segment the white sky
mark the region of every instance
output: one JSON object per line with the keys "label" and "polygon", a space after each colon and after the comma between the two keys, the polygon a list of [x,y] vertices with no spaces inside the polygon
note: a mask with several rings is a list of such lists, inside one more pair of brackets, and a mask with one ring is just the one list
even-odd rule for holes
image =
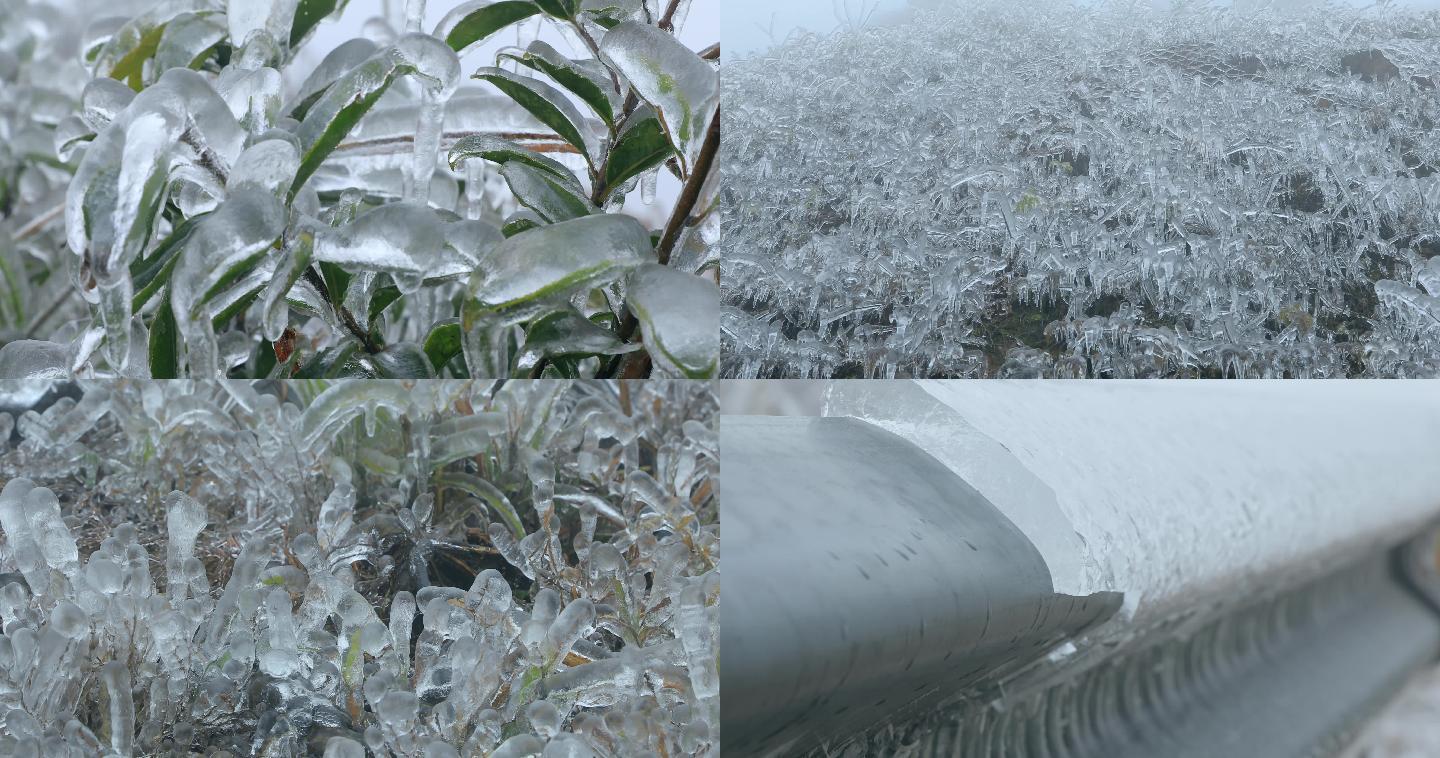
{"label": "white sky", "polygon": [[[727,59],[747,57],[770,47],[773,42],[781,41],[796,28],[818,33],[827,33],[841,26],[848,19],[862,19],[868,9],[874,9],[874,20],[882,22],[903,10],[913,0],[767,0],[724,0],[723,37],[723,50]],[[1440,9],[1440,0],[1394,0],[1397,5]],[[961,0],[918,0],[917,4],[934,4],[965,1]],[[1372,5],[1374,0],[1340,0],[1356,6]],[[1151,0],[1158,7],[1167,7],[1170,0]],[[1016,0],[1017,11],[1023,9],[1023,0]],[[1277,0],[1286,3],[1303,2],[1308,0]],[[1228,4],[1228,0],[1216,0],[1221,4]]]}

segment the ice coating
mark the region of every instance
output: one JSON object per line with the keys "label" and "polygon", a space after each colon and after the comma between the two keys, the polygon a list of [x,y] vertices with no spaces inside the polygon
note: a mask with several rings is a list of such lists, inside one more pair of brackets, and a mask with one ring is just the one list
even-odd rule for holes
{"label": "ice coating", "polygon": [[448,99],[459,79],[459,62],[454,52],[438,39],[424,34],[406,34],[396,40],[393,46],[380,50],[336,79],[307,111],[296,132],[302,147],[302,155],[308,159],[310,153],[321,145],[341,111],[355,102],[375,97],[385,90],[397,75],[409,74],[419,79],[422,87],[433,87],[439,99]]}
{"label": "ice coating", "polygon": [[379,48],[374,41],[364,38],[355,38],[342,43],[326,54],[318,66],[313,69],[300,86],[292,100],[285,105],[285,113],[294,113],[312,100],[336,81],[344,74],[372,57]]}
{"label": "ice coating", "polygon": [[0,347],[0,379],[7,380],[32,379],[57,379],[70,376],[68,348],[53,342],[38,340],[14,340]]}
{"label": "ice coating", "polygon": [[470,280],[470,295],[484,309],[499,309],[537,298],[564,295],[582,287],[595,285],[615,278],[652,257],[649,233],[633,218],[616,215],[595,215],[563,222],[509,238],[498,247]]}
{"label": "ice coating", "polygon": [[710,281],[665,266],[647,265],[634,271],[627,280],[627,304],[640,322],[645,343],[657,365],[666,375],[699,378],[713,375],[719,362],[719,337],[716,327],[720,317],[719,288]]}
{"label": "ice coating", "polygon": [[96,78],[87,83],[82,94],[80,117],[93,133],[99,133],[127,108],[136,95],[135,91],[123,83],[109,78]]}
{"label": "ice coating", "polygon": [[[118,277],[148,238],[150,219],[144,215],[154,212],[164,182],[177,159],[195,169],[185,174],[217,187],[222,181],[213,174],[225,171],[241,151],[244,136],[228,107],[199,73],[176,68],[163,74],[157,82],[137,95],[89,147],[69,187],[66,200],[66,228],[71,251],[88,256],[96,276],[104,282]],[[106,204],[92,210],[90,215],[102,214],[87,223],[85,217],[86,196],[96,192],[113,198],[113,208]]]}
{"label": "ice coating", "polygon": [[[199,221],[183,249],[171,277],[170,304],[181,333],[185,337],[186,353],[192,375],[209,377],[219,375],[228,367],[222,364],[219,343],[213,327],[211,308],[206,306],[215,287],[226,284],[224,278],[245,261],[264,256],[280,237],[285,229],[287,215],[280,199],[265,190],[248,187],[232,191],[220,208]],[[247,280],[241,279],[237,287],[243,290],[249,289]]]}
{"label": "ice coating", "polygon": [[446,106],[460,79],[460,59],[450,48],[429,35],[418,34],[424,11],[424,0],[407,0],[406,10],[408,34],[396,42],[396,49],[405,61],[421,78],[421,96],[415,129],[411,169],[407,177],[406,199],[424,204],[428,202],[431,180],[435,170]]}
{"label": "ice coating", "polygon": [[[315,251],[316,260],[340,263],[355,269],[390,273],[404,293],[414,292],[424,280],[458,276],[474,270],[483,245],[495,243],[498,232],[488,225],[467,226],[452,230],[434,212],[418,202],[399,202],[385,205],[366,212],[341,228],[316,230]],[[453,238],[461,245],[450,244]]]}
{"label": "ice coating", "polygon": [[1412,277],[1436,255],[1436,236],[1425,220],[1436,216],[1432,78],[1438,59],[1430,18],[1413,7],[1303,3],[1281,16],[1278,3],[1027,3],[1025,14],[999,1],[930,4],[898,22],[789,42],[750,60],[726,61],[723,219],[726,376],[809,377],[1352,377],[1434,376],[1440,369],[1440,327],[1408,303],[1375,303],[1397,281],[1418,293]]}
{"label": "ice coating", "polygon": [[299,0],[229,0],[226,4],[226,17],[228,24],[230,38],[238,46],[243,45],[257,32],[267,33],[274,40],[288,39]]}
{"label": "ice coating", "polygon": [[640,95],[660,113],[667,135],[680,152],[682,165],[688,171],[695,163],[711,121],[719,105],[720,76],[718,71],[670,35],[646,23],[626,21],[609,30],[601,40],[600,53],[602,58],[621,72]]}

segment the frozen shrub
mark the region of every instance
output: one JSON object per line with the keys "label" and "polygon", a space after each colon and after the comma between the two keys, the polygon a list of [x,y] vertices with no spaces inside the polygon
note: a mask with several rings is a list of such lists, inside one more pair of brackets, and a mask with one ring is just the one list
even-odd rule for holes
{"label": "frozen shrub", "polygon": [[1440,250],[1439,131],[1440,15],[1381,2],[1365,9],[1321,2],[1288,12],[1257,2],[1249,11],[1190,1],[1158,13],[1146,2],[985,1],[919,11],[906,23],[847,30],[828,38],[797,37],[751,60],[728,63],[725,74],[722,374],[739,377],[955,376],[1252,377],[1422,376],[1440,374],[1440,314],[1432,271]]}
{"label": "frozen shrub", "polygon": [[88,756],[227,751],[234,755],[421,755],[570,756],[711,755],[719,753],[718,628],[719,562],[717,408],[705,386],[688,382],[477,382],[458,381],[253,384],[234,381],[103,383],[20,416],[21,441],[0,459],[0,755]]}
{"label": "frozen shrub", "polygon": [[[0,150],[0,202],[17,191],[29,200],[14,232],[0,223],[0,282],[13,293],[42,280],[64,313],[51,312],[36,295],[0,296],[0,315],[17,330],[0,347],[0,378],[68,374],[143,377],[577,377],[710,376],[717,367],[719,294],[711,245],[717,237],[718,64],[680,44],[672,33],[689,1],[606,3],[552,0],[463,3],[428,34],[421,30],[425,0],[408,0],[403,19],[372,19],[363,37],[336,47],[311,71],[296,71],[294,54],[324,17],[346,3],[185,0],[158,3],[120,23],[92,25],[83,42],[50,54],[46,37],[23,36],[36,23],[73,24],[48,7],[4,0],[24,13],[50,12],[52,20],[0,18],[0,84],[35,116],[20,116],[20,139]],[[460,56],[522,21],[554,26],[577,52],[566,54],[539,40],[500,51],[492,66],[463,70]],[[628,196],[651,204],[659,172],[672,173],[684,187],[658,231],[621,212]],[[15,245],[52,226],[62,220],[67,253],[50,246],[17,270]],[[37,112],[39,69],[53,57],[66,65],[42,75],[62,88]],[[59,206],[34,208],[46,188],[59,189]]]}

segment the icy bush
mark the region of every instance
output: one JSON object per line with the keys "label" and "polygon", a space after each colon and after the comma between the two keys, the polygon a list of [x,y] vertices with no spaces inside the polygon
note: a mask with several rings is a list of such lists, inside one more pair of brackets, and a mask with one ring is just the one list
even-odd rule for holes
{"label": "icy bush", "polygon": [[[335,47],[313,71],[295,71],[294,54],[325,16],[343,11],[344,1],[166,0],[131,18],[94,24],[43,79],[67,87],[15,146],[0,154],[0,198],[8,194],[7,164],[25,167],[18,188],[38,197],[42,180],[61,188],[64,203],[26,219],[26,235],[60,218],[70,255],[50,248],[29,265],[72,303],[65,323],[30,298],[0,298],[27,338],[0,347],[0,378],[68,374],[143,377],[509,377],[710,376],[718,365],[715,196],[718,179],[718,65],[682,45],[672,34],[689,0],[655,3],[564,0],[474,0],[456,7],[430,34],[421,31],[425,0],[408,0],[402,20],[371,19],[363,37]],[[23,63],[16,106],[34,108],[39,60],[16,62],[14,50],[38,49],[26,32],[38,23],[73,24],[51,9],[51,21],[0,19],[0,83]],[[541,41],[502,49],[492,66],[463,70],[460,55],[531,19],[551,25],[580,52],[576,58]],[[653,231],[621,210],[629,196],[651,204],[659,171],[673,173],[684,186],[662,229]],[[0,235],[0,263],[11,263],[14,233]],[[12,292],[21,282],[5,265],[0,274]]]}
{"label": "icy bush", "polygon": [[705,386],[688,382],[373,382],[255,384],[232,381],[95,383],[18,417],[20,441],[0,459],[0,754],[23,756],[179,754],[285,755],[574,756],[710,755],[719,753],[718,631],[719,549],[716,402]]}
{"label": "icy bush", "polygon": [[[48,335],[60,325],[84,312],[66,277],[49,275],[65,269],[62,226],[56,222],[73,166],[56,159],[54,147],[57,126],[78,107],[83,86],[89,77],[78,61],[82,36],[61,10],[49,3],[36,0],[0,0],[0,345],[41,331]],[[58,338],[68,344],[68,336]]]}
{"label": "icy bush", "polygon": [[954,376],[1416,376],[1440,374],[1440,129],[1440,16],[1381,3],[1365,9],[1318,2],[1297,11],[1235,10],[1189,1],[1159,13],[1143,2],[1073,3],[1063,0],[1016,3],[985,0],[919,12],[905,23],[792,39],[766,54],[725,66],[725,101],[722,374],[741,377]]}

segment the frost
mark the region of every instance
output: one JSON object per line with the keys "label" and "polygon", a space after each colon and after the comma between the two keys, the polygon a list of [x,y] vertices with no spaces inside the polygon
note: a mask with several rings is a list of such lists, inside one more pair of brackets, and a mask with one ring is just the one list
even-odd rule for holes
{"label": "frost", "polygon": [[0,453],[0,574],[18,576],[0,588],[0,753],[7,755],[144,755],[175,750],[208,754],[428,755],[713,755],[719,753],[718,632],[719,561],[717,403],[705,386],[694,382],[162,382],[82,382],[79,392],[21,415],[19,446]]}
{"label": "frost", "polygon": [[1247,8],[1188,2],[1160,12],[1135,3],[1027,2],[1023,14],[999,0],[923,9],[894,25],[845,30],[827,39],[798,35],[755,59],[726,64],[724,130],[722,372],[728,376],[859,377],[926,376],[1277,377],[1426,376],[1440,372],[1440,345],[1418,277],[1436,255],[1437,103],[1433,89],[1440,29],[1435,15],[1383,3],[1364,9],[1317,2],[1283,13],[1262,2]]}

